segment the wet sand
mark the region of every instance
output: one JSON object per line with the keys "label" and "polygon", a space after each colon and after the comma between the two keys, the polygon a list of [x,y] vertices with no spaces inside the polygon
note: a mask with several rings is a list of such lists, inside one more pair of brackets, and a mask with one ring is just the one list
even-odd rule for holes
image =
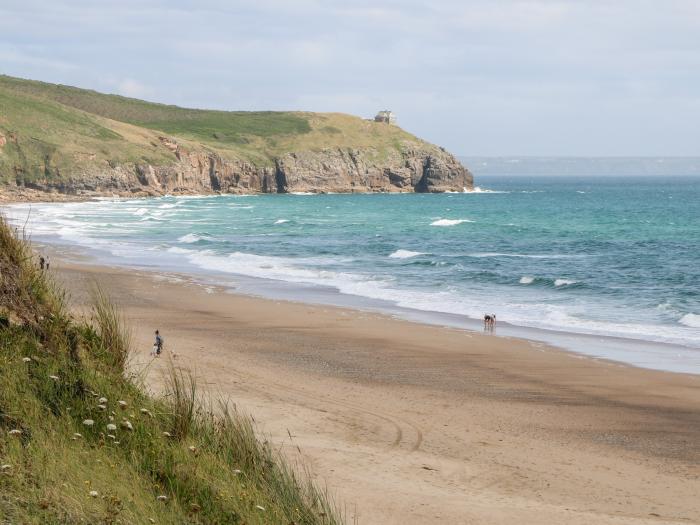
{"label": "wet sand", "polygon": [[300,450],[313,476],[344,504],[350,523],[371,524],[545,524],[700,523],[700,377],[640,369],[602,360],[594,360],[529,341],[413,323],[380,315],[338,308],[268,300],[238,295],[171,276],[65,262],[52,258],[57,278],[67,286],[76,312],[85,309],[88,284],[96,279],[123,309],[135,332],[135,367],[148,366],[149,383],[157,391],[165,359],[149,359],[153,331],[158,327],[166,338],[166,352],[195,370],[201,384],[214,394],[225,396],[256,418],[262,432],[294,459]]}

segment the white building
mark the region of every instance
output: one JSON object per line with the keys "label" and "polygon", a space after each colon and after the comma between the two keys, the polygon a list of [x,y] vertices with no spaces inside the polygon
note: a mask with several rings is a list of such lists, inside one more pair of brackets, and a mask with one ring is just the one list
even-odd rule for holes
{"label": "white building", "polygon": [[378,112],[374,119],[376,123],[377,122],[382,122],[390,124],[396,124],[396,116],[392,111],[388,110],[384,110]]}

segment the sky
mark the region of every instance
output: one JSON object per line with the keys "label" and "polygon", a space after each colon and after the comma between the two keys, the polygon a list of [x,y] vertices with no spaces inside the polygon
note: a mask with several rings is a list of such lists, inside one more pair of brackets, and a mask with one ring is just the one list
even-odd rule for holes
{"label": "sky", "polygon": [[170,1],[152,0],[1,0],[0,5],[0,73],[82,87],[183,106],[235,110],[282,110],[337,111],[368,117],[385,108],[395,111],[401,127],[458,155],[615,156],[700,156],[700,0],[231,0]]}

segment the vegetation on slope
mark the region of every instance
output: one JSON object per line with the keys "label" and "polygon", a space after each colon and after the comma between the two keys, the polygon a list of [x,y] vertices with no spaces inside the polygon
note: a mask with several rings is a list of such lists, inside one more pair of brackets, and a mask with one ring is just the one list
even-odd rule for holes
{"label": "vegetation on slope", "polygon": [[157,399],[148,396],[124,373],[129,351],[129,335],[120,320],[119,314],[104,296],[97,291],[91,321],[73,319],[67,311],[64,298],[50,278],[36,267],[32,250],[0,220],[0,515],[6,523],[76,523],[337,524],[342,522],[329,502],[311,483],[301,480],[268,444],[257,440],[251,420],[221,405],[214,416],[212,406],[201,403],[194,378],[186,371],[171,367],[165,395]]}
{"label": "vegetation on slope", "polygon": [[158,140],[159,135],[168,135],[183,141],[190,147],[215,151],[225,158],[241,158],[259,165],[270,165],[278,156],[297,151],[317,151],[330,148],[373,148],[380,158],[408,143],[423,147],[433,147],[397,127],[337,113],[279,112],[234,112],[191,109],[149,102],[72,87],[22,79],[0,75],[0,133],[19,136],[21,153],[11,153],[16,149],[10,145],[0,148],[0,177],[8,178],[14,166],[23,166],[28,178],[43,176],[44,171],[58,167],[57,175],[79,172],[80,165],[145,161],[152,163],[174,161],[174,156]]}

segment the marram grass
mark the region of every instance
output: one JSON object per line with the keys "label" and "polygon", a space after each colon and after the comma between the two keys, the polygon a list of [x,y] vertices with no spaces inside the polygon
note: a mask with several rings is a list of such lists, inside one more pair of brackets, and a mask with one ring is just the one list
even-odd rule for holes
{"label": "marram grass", "polygon": [[129,352],[129,335],[118,312],[103,293],[95,291],[92,318],[86,322],[71,317],[55,284],[36,265],[30,246],[0,219],[0,522],[13,524],[138,523],[265,524],[341,524],[344,519],[325,493],[290,467],[268,443],[258,440],[251,418],[232,410],[227,403],[203,399],[190,372],[170,364],[164,396],[151,398],[124,374]]}

